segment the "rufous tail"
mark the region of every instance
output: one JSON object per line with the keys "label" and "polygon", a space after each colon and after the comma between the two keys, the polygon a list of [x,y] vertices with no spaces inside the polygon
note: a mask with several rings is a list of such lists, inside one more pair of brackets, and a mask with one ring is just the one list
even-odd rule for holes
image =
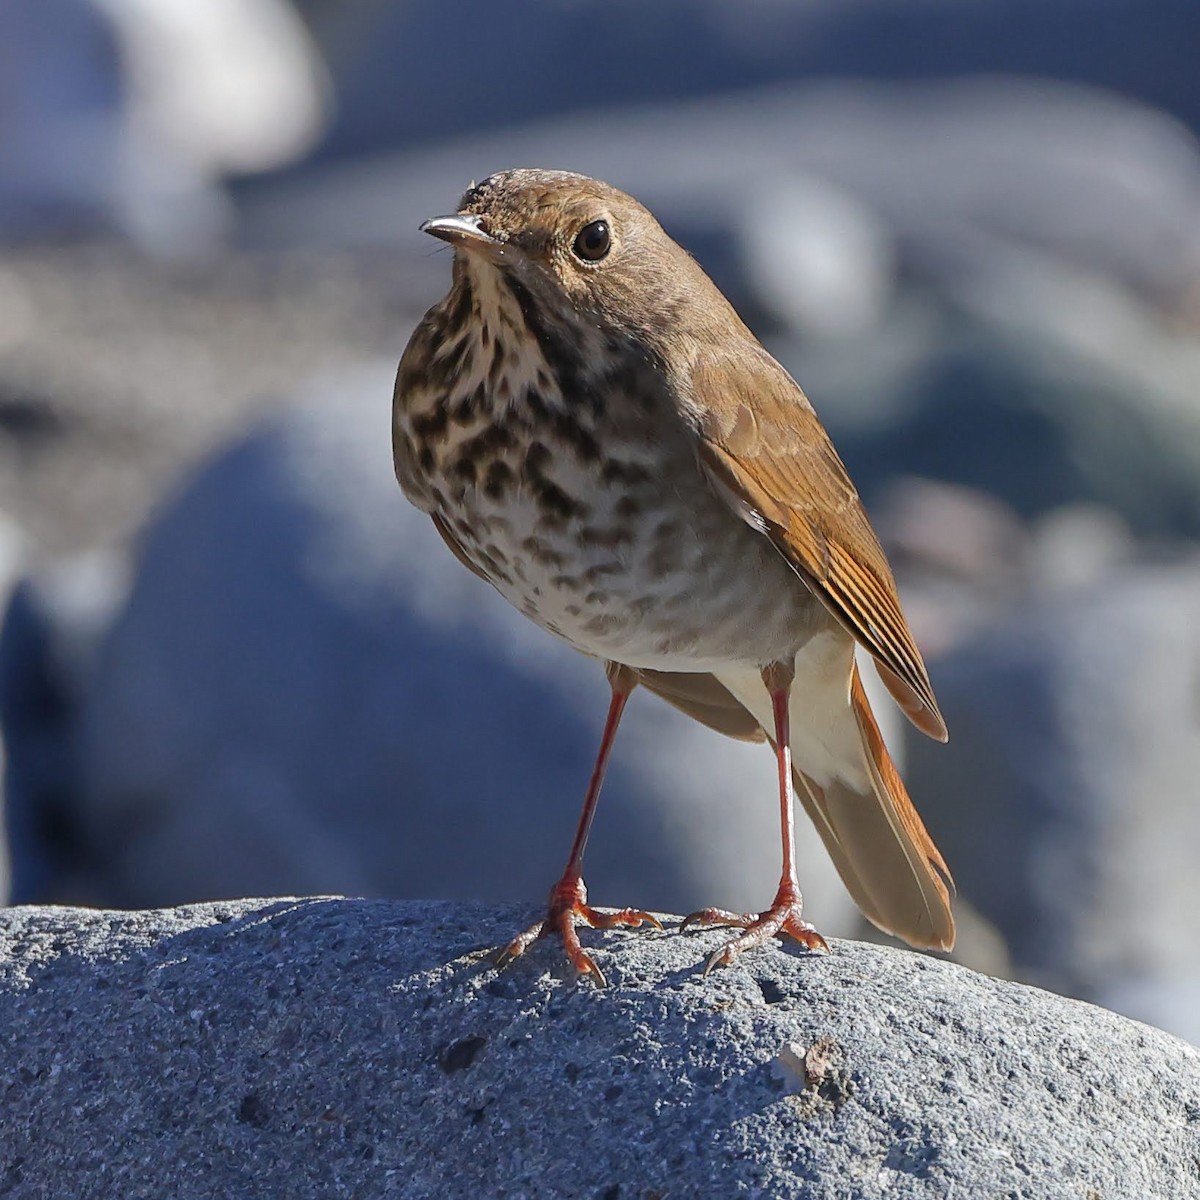
{"label": "rufous tail", "polygon": [[955,927],[950,900],[953,882],[946,864],[913,805],[888,752],[875,721],[855,663],[850,680],[851,707],[860,732],[863,760],[870,789],[861,792],[836,779],[821,787],[797,767],[792,771],[796,790],[853,899],[875,926],[919,948],[949,950],[955,943]]}

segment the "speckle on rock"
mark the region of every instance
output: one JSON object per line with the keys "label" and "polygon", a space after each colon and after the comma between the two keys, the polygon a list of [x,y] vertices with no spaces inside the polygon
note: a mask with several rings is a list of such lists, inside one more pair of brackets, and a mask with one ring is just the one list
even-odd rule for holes
{"label": "speckle on rock", "polygon": [[486,1038],[475,1036],[469,1036],[455,1042],[444,1051],[439,1060],[443,1070],[448,1074],[452,1074],[470,1067],[478,1054],[486,1044]]}

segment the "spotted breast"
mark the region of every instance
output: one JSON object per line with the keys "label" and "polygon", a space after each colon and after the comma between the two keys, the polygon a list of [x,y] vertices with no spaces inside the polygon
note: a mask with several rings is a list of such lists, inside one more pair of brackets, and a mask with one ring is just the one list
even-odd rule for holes
{"label": "spotted breast", "polygon": [[[394,435],[399,475],[408,497],[430,514],[455,553],[523,613],[586,653],[656,670],[710,670],[733,661],[764,661],[801,643],[825,618],[776,551],[735,515],[702,470],[685,423],[665,392],[661,371],[636,348],[579,320],[551,326],[518,281],[469,259],[456,269],[453,289],[428,315],[400,366]],[[743,587],[729,587],[730,561],[735,562]]]}

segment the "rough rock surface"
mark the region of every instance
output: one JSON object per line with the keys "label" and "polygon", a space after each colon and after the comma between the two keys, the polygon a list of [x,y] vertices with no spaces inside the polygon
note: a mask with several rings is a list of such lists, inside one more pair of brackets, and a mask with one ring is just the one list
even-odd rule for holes
{"label": "rough rock surface", "polygon": [[499,974],[481,949],[505,939],[528,914],[515,909],[306,898],[241,902],[135,914],[44,908],[11,909],[0,919],[0,1194],[24,1197],[454,1197],[896,1197],[1181,1198],[1200,1191],[1200,1053],[1163,1033],[1098,1009],[916,955],[839,941],[828,958],[765,949],[706,979],[699,967],[721,934],[590,934],[612,986],[577,984],[550,943]]}

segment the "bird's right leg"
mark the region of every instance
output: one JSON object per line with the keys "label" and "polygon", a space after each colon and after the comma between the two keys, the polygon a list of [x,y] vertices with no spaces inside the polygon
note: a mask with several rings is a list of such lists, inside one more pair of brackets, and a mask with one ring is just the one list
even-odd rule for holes
{"label": "bird's right leg", "polygon": [[609,759],[624,708],[637,683],[637,673],[622,664],[608,663],[606,670],[611,689],[611,700],[599,750],[566,866],[560,879],[551,889],[546,917],[517,936],[502,949],[497,958],[498,965],[503,966],[522,954],[537,939],[555,933],[561,937],[567,956],[580,975],[590,975],[603,987],[606,983],[605,977],[594,961],[582,948],[576,927],[577,921],[592,927],[637,926],[647,923],[661,930],[660,922],[648,912],[628,908],[612,912],[602,912],[589,906],[582,876],[582,861]]}

